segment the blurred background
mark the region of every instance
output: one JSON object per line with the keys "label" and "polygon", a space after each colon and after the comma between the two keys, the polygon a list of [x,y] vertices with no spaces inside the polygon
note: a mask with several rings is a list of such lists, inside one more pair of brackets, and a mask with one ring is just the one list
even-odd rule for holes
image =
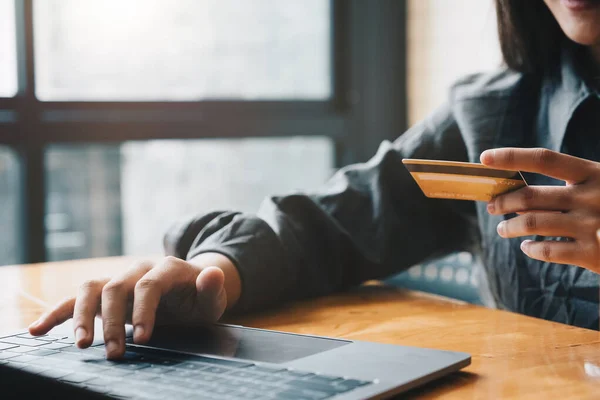
{"label": "blurred background", "polygon": [[217,209],[255,211],[266,195],[319,186],[340,166],[369,159],[383,139],[392,140],[445,101],[450,84],[464,74],[495,69],[500,65],[493,5],[490,0],[101,0],[0,0],[0,265],[127,254],[142,255],[162,253],[162,234],[175,220]]}

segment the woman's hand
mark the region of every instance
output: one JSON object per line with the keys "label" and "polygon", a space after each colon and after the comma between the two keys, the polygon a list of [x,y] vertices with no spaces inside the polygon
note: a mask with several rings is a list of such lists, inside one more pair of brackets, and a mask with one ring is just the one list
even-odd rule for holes
{"label": "woman's hand", "polygon": [[31,335],[41,335],[72,317],[77,345],[82,348],[89,347],[93,340],[95,315],[102,316],[107,358],[120,358],[125,352],[125,323],[132,323],[134,327],[134,342],[143,343],[149,340],[155,325],[168,324],[191,325],[217,321],[224,312],[227,306],[232,307],[239,297],[241,284],[237,269],[227,257],[216,253],[204,253],[188,261],[168,256],[158,263],[140,262],[121,275],[110,279],[92,280],[85,283],[80,287],[77,297],[68,298],[29,327]]}
{"label": "woman's hand", "polygon": [[597,231],[600,227],[600,163],[594,162],[544,149],[503,148],[482,152],[481,163],[496,168],[537,173],[565,181],[567,186],[530,186],[497,197],[488,203],[488,213],[497,215],[517,213],[522,215],[500,223],[497,228],[499,235],[505,238],[510,238],[533,235],[564,237],[571,241],[537,241],[525,240],[521,245],[522,251],[531,258],[554,263],[578,265],[600,274],[600,245],[597,238]]}

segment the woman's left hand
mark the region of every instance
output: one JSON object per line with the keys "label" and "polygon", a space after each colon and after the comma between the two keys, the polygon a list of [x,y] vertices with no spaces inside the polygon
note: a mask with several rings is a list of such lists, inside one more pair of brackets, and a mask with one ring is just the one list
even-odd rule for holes
{"label": "woman's left hand", "polygon": [[496,215],[515,213],[522,214],[512,219],[500,222],[497,228],[498,234],[504,238],[512,238],[533,235],[549,236],[570,238],[570,241],[537,241],[525,240],[521,245],[522,251],[531,258],[554,263],[577,265],[600,274],[600,239],[597,235],[600,224],[600,163],[594,162],[545,149],[502,148],[484,151],[481,155],[481,161],[484,165],[496,168],[537,173],[565,181],[567,186],[529,186],[497,197],[488,203],[488,213]]}

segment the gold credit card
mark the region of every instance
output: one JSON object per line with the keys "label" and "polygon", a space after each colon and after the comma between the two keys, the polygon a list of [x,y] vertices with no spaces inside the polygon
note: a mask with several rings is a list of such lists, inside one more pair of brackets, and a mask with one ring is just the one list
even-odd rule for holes
{"label": "gold credit card", "polygon": [[519,189],[527,185],[520,171],[512,171],[496,169],[476,163],[415,159],[402,159],[403,163],[426,196],[432,198],[452,199],[461,200],[489,201],[498,195]]}

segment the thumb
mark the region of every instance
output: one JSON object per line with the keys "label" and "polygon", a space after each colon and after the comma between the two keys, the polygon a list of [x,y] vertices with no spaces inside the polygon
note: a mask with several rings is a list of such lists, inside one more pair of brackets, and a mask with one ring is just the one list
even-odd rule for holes
{"label": "thumb", "polygon": [[215,321],[218,320],[225,310],[227,303],[227,298],[224,286],[225,275],[220,268],[211,266],[203,269],[196,279],[196,288],[199,296],[207,301],[207,304],[209,308],[208,313],[212,316]]}
{"label": "thumb", "polygon": [[198,292],[207,297],[214,297],[218,296],[224,287],[224,273],[220,268],[216,267],[205,267],[200,273],[196,279],[196,287]]}

